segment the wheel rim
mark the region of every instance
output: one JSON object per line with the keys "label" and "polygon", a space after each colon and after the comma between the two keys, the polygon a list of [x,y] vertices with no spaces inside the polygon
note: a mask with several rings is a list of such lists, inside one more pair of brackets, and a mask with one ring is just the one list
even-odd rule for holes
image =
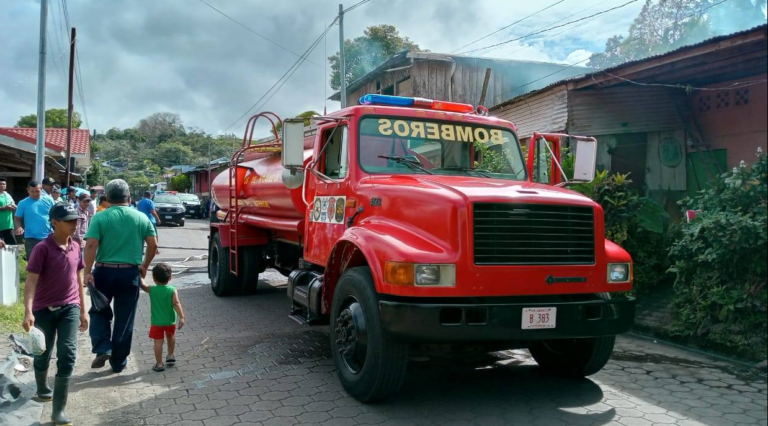
{"label": "wheel rim", "polygon": [[363,310],[361,305],[356,298],[350,297],[344,309],[340,312],[336,322],[335,334],[336,340],[336,349],[340,358],[348,371],[353,374],[358,374],[362,369],[365,362],[367,351],[367,329]]}

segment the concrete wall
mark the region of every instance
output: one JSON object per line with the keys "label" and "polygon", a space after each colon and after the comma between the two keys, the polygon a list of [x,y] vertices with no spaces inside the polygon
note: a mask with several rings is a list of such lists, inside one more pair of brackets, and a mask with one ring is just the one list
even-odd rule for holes
{"label": "concrete wall", "polygon": [[[708,91],[700,91],[690,97],[691,108],[705,140],[711,144],[713,149],[727,149],[729,169],[736,166],[743,160],[750,164],[754,162],[756,150],[760,146],[765,153],[768,149],[768,122],[766,118],[768,106],[768,85],[763,83],[728,90]],[[764,80],[768,78],[768,73],[735,81],[722,82],[709,87],[726,87],[737,82]]]}

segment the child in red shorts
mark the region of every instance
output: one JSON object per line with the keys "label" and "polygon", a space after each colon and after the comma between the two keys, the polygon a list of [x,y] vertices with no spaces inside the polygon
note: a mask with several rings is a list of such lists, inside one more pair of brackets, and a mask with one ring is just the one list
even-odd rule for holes
{"label": "child in red shorts", "polygon": [[176,362],[174,354],[176,325],[178,319],[178,330],[185,326],[185,318],[177,290],[172,286],[168,285],[172,277],[172,269],[168,264],[159,263],[152,270],[153,279],[156,285],[151,287],[141,282],[141,289],[149,294],[151,306],[151,324],[149,332],[149,337],[154,340],[154,350],[156,361],[152,371],[159,372],[165,371],[165,365],[162,358],[163,352],[163,341],[167,338],[168,348],[168,354],[165,363],[172,364]]}

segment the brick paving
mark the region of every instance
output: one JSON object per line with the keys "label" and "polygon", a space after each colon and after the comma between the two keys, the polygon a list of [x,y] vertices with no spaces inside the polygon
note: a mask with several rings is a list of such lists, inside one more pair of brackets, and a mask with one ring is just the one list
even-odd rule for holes
{"label": "brick paving", "polygon": [[148,337],[149,299],[142,294],[135,331],[133,352],[128,368],[120,374],[112,374],[108,369],[90,370],[90,344],[85,335],[81,336],[78,365],[70,400],[70,413],[79,425],[280,425],[311,424],[341,426],[378,424],[383,425],[613,425],[636,426],[669,425],[692,426],[767,425],[765,377],[738,373],[729,365],[642,340],[621,337],[614,358],[606,369],[589,380],[573,381],[542,375],[525,350],[476,356],[421,358],[410,363],[409,375],[399,396],[383,404],[363,405],[346,395],[337,379],[330,356],[327,327],[303,327],[288,318],[283,276],[270,271],[262,275],[259,294],[249,297],[215,298],[204,274],[183,275],[177,281],[189,322],[178,334],[177,365],[161,373],[152,372],[152,343]]}

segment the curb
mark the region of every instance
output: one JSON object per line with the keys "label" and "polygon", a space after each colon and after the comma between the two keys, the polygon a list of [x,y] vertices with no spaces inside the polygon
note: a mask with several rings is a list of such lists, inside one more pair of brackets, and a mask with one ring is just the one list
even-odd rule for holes
{"label": "curb", "polygon": [[629,336],[675,348],[681,350],[693,353],[700,356],[717,359],[716,360],[729,363],[746,369],[757,370],[758,361],[753,363],[746,361],[729,357],[694,347],[676,343],[656,337],[633,331],[626,334]]}

